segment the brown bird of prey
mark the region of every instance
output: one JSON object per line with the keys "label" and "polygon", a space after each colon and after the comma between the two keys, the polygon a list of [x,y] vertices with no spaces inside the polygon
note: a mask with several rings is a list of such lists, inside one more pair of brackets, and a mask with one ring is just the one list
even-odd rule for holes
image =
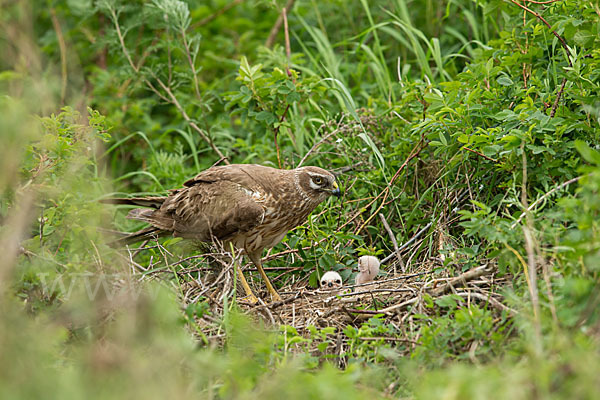
{"label": "brown bird of prey", "polygon": [[[274,301],[281,299],[269,280],[262,266],[261,255],[265,248],[271,248],[280,242],[288,231],[303,223],[311,212],[323,201],[331,195],[340,196],[340,190],[333,174],[321,168],[310,166],[289,170],[285,170],[250,164],[236,164],[209,168],[186,182],[183,188],[171,190],[167,197],[120,198],[106,201],[115,204],[125,204],[146,207],[130,210],[128,218],[145,221],[151,226],[123,237],[117,241],[124,244],[168,235],[207,242],[217,240],[224,243],[227,250],[231,245],[244,251],[257,268],[265,282],[266,286]],[[257,302],[256,298],[238,266],[238,274],[250,302]]]}

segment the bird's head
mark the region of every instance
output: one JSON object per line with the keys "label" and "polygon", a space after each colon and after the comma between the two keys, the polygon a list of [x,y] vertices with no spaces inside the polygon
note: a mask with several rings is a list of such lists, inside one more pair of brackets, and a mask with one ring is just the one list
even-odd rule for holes
{"label": "bird's head", "polygon": [[323,275],[321,279],[320,284],[321,289],[326,290],[338,289],[342,287],[342,279],[339,273],[332,271],[328,271]]}
{"label": "bird's head", "polygon": [[333,195],[337,197],[341,197],[341,192],[334,175],[328,171],[318,167],[310,166],[308,167],[302,167],[297,169],[296,172],[297,185],[302,194],[314,200],[321,201],[325,200],[328,196]]}

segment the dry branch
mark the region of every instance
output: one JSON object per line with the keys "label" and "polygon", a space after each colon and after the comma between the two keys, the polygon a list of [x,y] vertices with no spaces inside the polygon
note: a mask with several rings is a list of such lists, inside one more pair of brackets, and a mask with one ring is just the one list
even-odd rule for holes
{"label": "dry branch", "polygon": [[581,179],[584,176],[580,176],[571,179],[563,183],[549,191],[535,201],[530,205],[526,209],[519,217],[511,226],[511,229],[514,229],[518,225],[528,212],[532,211],[540,202],[548,197],[555,192]]}
{"label": "dry branch", "polygon": [[434,289],[430,291],[431,295],[436,297],[444,294],[450,291],[457,286],[465,286],[467,282],[468,282],[484,275],[492,272],[488,265],[484,265],[468,271],[454,278],[449,281],[444,285],[438,288]]}
{"label": "dry branch", "polygon": [[[271,48],[275,42],[277,35],[283,24],[284,20],[283,14],[280,14],[274,25],[271,30],[266,42],[265,43],[265,47]],[[296,0],[288,0],[285,6],[285,10],[291,10]]]}

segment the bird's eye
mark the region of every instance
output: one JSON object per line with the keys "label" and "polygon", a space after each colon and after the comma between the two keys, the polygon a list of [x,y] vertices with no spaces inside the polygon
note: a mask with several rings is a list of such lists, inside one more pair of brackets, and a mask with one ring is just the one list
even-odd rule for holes
{"label": "bird's eye", "polygon": [[324,182],[325,184],[325,179],[322,178],[324,177],[318,176],[313,176],[313,182],[317,185],[321,186]]}

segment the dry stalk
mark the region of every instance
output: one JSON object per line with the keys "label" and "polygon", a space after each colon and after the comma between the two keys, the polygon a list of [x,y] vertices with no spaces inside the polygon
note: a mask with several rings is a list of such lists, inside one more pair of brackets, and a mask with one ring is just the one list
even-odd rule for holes
{"label": "dry stalk", "polygon": [[[280,14],[274,25],[271,30],[267,39],[265,43],[265,47],[271,48],[275,42],[277,35],[283,24],[284,20],[283,14]],[[284,8],[287,10],[291,10],[296,0],[288,0]]]}

